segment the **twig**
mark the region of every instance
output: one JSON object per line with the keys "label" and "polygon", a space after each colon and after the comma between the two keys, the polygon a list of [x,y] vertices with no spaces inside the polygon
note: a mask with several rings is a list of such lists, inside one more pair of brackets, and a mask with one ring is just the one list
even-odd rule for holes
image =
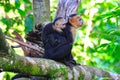
{"label": "twig", "polygon": [[20,41],[16,39],[10,38],[12,37],[5,36],[5,38],[15,42],[20,44],[21,45],[28,47],[32,49],[36,50],[41,53],[44,54],[44,49],[43,48],[39,49],[33,46]]}

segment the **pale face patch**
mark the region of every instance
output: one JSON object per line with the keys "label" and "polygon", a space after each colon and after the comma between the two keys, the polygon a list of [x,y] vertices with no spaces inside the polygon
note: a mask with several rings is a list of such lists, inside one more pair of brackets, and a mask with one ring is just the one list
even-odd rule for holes
{"label": "pale face patch", "polygon": [[66,22],[65,19],[61,19],[55,22],[55,27],[54,25],[55,30],[59,31],[60,33],[62,30],[63,29],[67,26],[65,26]]}

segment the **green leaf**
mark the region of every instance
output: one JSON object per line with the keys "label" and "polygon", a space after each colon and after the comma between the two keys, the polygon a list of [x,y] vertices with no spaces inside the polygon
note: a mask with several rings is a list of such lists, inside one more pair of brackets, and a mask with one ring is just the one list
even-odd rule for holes
{"label": "green leaf", "polygon": [[105,47],[109,45],[109,43],[106,43],[102,44],[99,46],[98,47],[98,48]]}
{"label": "green leaf", "polygon": [[6,18],[2,18],[1,22],[2,21],[4,24],[8,21],[7,20]]}
{"label": "green leaf", "polygon": [[9,2],[7,5],[6,3],[4,8],[5,12],[9,12],[11,10],[11,6]]}
{"label": "green leaf", "polygon": [[30,0],[24,0],[25,3],[31,3]]}
{"label": "green leaf", "polygon": [[95,18],[98,20],[108,18],[115,17],[120,15],[120,7],[118,7],[116,8],[111,11],[109,11],[100,15]]}
{"label": "green leaf", "polygon": [[79,10],[78,13],[79,14],[84,14],[84,13],[86,9],[84,8],[81,9],[83,10]]}
{"label": "green leaf", "polygon": [[25,16],[26,13],[24,13],[26,12],[20,9],[18,9],[18,11],[21,16]]}
{"label": "green leaf", "polygon": [[20,1],[19,0],[15,0],[15,7],[18,8],[20,7]]}
{"label": "green leaf", "polygon": [[32,30],[33,26],[33,15],[28,15],[30,16],[26,17],[25,22],[25,32],[27,33]]}
{"label": "green leaf", "polygon": [[5,80],[10,80],[10,75],[6,72],[3,77],[7,79]]}
{"label": "green leaf", "polygon": [[120,36],[120,29],[116,30],[115,30],[111,32],[110,31],[110,35],[115,35]]}

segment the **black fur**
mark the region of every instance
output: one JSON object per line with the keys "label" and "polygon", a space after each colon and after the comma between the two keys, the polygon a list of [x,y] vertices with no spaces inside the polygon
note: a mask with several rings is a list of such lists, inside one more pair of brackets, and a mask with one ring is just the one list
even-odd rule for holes
{"label": "black fur", "polygon": [[61,62],[68,66],[72,69],[74,64],[75,65],[76,65],[76,61],[74,60],[72,55],[71,52],[73,42],[72,33],[70,31],[70,24],[68,23],[66,24],[66,28],[62,30],[64,31],[62,32],[58,32],[54,30],[53,31],[52,25],[54,24],[50,23],[46,25],[42,32],[43,32],[42,38],[44,45],[45,50],[45,54],[43,58],[51,59],[57,61]]}
{"label": "black fur", "polygon": [[21,78],[29,78],[26,80],[30,79],[28,80],[50,80],[50,77],[48,76],[30,76],[22,74],[16,74],[15,76],[11,78],[11,80],[15,80]]}
{"label": "black fur", "polygon": [[11,80],[14,80],[20,78],[30,78],[30,76],[22,74],[17,74],[13,77],[12,78]]}

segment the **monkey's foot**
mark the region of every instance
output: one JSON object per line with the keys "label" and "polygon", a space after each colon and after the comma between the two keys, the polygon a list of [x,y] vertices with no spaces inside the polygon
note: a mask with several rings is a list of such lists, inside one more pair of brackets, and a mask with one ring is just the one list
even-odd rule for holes
{"label": "monkey's foot", "polygon": [[69,61],[74,65],[82,65],[79,63],[77,63],[74,59]]}

